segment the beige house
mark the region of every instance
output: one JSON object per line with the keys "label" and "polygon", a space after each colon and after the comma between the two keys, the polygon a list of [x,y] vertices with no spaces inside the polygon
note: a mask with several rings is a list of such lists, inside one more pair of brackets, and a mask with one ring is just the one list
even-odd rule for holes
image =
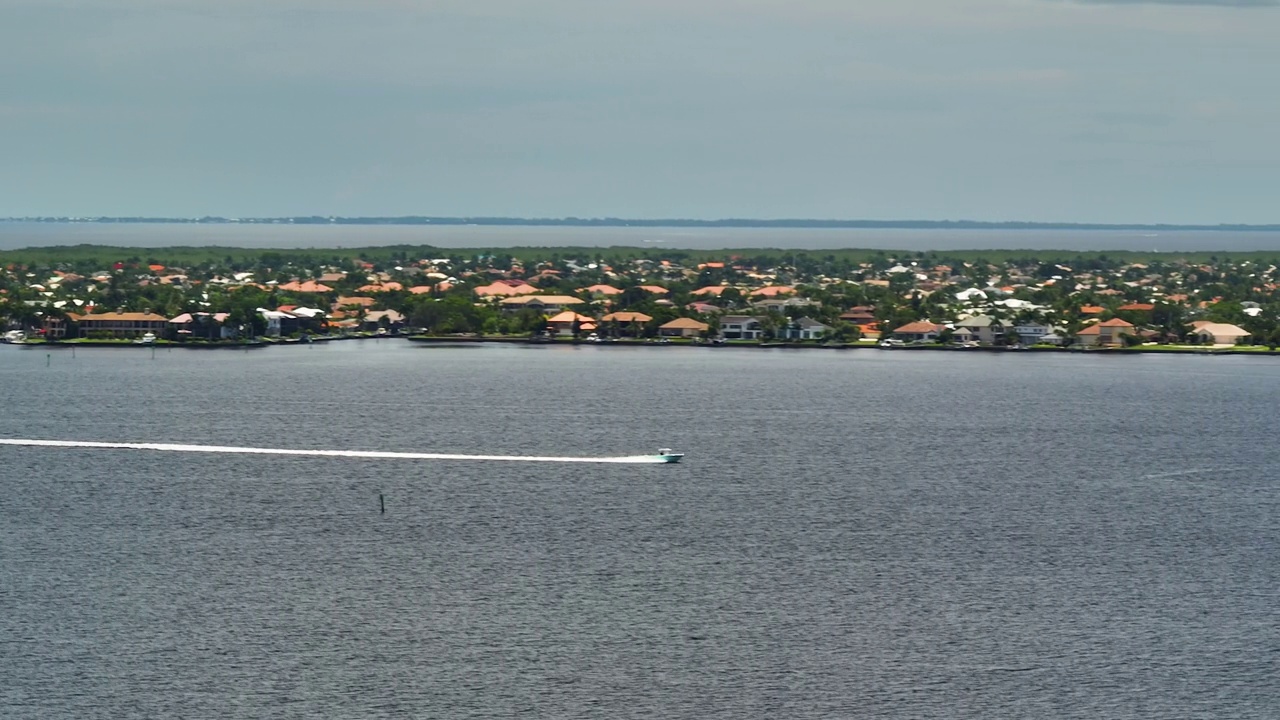
{"label": "beige house", "polygon": [[597,327],[595,319],[589,316],[579,314],[570,310],[566,310],[547,319],[547,327],[553,330],[555,334],[562,336],[569,336],[573,334],[574,323],[578,323],[578,332],[585,333],[593,332]]}
{"label": "beige house", "polygon": [[690,318],[677,318],[658,327],[659,335],[666,337],[681,337],[685,338],[698,337],[709,331],[709,324]]}
{"label": "beige house", "polygon": [[1219,345],[1234,345],[1240,343],[1250,336],[1249,332],[1233,324],[1198,321],[1192,324],[1192,333],[1201,343]]}
{"label": "beige house", "polygon": [[79,315],[68,315],[72,320],[78,324],[80,338],[88,338],[92,332],[95,335],[107,335],[118,338],[133,338],[140,337],[147,333],[152,333],[159,337],[165,337],[169,328],[169,320],[163,316],[149,312],[114,312],[110,313]]}
{"label": "beige house", "polygon": [[526,309],[530,309],[545,313],[558,313],[569,307],[584,304],[583,300],[575,297],[562,295],[528,295],[524,296],[506,298],[500,301],[500,306],[504,312],[513,313]]}

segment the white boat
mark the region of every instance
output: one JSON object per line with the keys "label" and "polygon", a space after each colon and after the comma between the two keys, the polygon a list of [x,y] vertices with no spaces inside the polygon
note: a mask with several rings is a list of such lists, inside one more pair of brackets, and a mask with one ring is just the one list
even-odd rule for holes
{"label": "white boat", "polygon": [[0,341],[10,344],[20,344],[25,342],[26,338],[25,333],[20,330],[13,330],[5,333]]}
{"label": "white boat", "polygon": [[671,448],[660,448],[656,457],[660,463],[679,463],[684,456],[684,453],[674,453]]}
{"label": "white boat", "polygon": [[155,334],[150,332],[146,332],[140,339],[134,341],[137,344],[150,345],[155,344],[157,338]]}

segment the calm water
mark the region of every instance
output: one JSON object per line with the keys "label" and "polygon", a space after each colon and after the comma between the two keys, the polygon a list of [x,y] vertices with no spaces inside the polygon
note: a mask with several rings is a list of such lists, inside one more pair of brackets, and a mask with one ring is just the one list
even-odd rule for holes
{"label": "calm water", "polygon": [[256,248],[312,247],[317,248],[378,246],[404,244],[449,248],[539,246],[622,246],[693,249],[752,248],[814,249],[869,248],[898,250],[1029,249],[1168,251],[1225,251],[1280,250],[1280,231],[1227,232],[1207,231],[1156,232],[1059,230],[984,230],[688,228],[452,226],[357,226],[84,224],[0,223],[0,250],[61,245],[96,244],[136,247],[192,246],[211,245]]}
{"label": "calm water", "polygon": [[1280,703],[1280,453],[1274,437],[1280,360],[1242,357],[1108,357],[660,348],[417,347],[388,340],[252,351],[44,350],[0,345],[0,436],[513,454],[612,455],[676,446],[689,456],[674,466],[399,461],[0,447],[0,717],[11,718],[243,717],[908,718],[1274,718]]}

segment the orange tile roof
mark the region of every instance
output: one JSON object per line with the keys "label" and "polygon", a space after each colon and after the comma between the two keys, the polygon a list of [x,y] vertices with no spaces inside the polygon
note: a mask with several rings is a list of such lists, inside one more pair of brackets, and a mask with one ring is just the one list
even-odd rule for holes
{"label": "orange tile roof", "polygon": [[940,332],[946,327],[927,321],[916,321],[894,329],[892,333],[916,334],[920,334]]}
{"label": "orange tile roof", "polygon": [[718,296],[728,289],[729,286],[708,286],[692,291],[690,294],[695,296],[710,295]]}
{"label": "orange tile roof", "polygon": [[1154,304],[1142,303],[1132,303],[1123,305],[1116,309],[1120,311],[1151,311],[1155,308]]}
{"label": "orange tile roof", "polygon": [[547,322],[562,323],[571,323],[577,320],[579,323],[594,322],[594,318],[576,313],[570,310],[565,310],[547,319]]}
{"label": "orange tile roof", "polygon": [[795,293],[795,289],[787,286],[767,286],[752,291],[750,295],[756,297],[775,297],[781,295],[787,295]]}
{"label": "orange tile roof", "polygon": [[1100,306],[1093,306],[1085,305],[1080,308],[1080,313],[1083,314],[1090,315],[1099,314],[1105,311],[1105,308]]}
{"label": "orange tile roof", "polygon": [[334,289],[313,280],[308,280],[303,282],[293,281],[279,286],[279,289],[292,292],[317,293],[331,292]]}

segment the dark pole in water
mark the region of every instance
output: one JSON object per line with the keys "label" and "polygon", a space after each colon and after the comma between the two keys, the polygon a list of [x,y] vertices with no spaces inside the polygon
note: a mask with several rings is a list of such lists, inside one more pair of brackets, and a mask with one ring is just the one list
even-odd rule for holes
{"label": "dark pole in water", "polygon": [[46,358],[46,366],[49,367],[51,362],[51,353],[47,353]]}
{"label": "dark pole in water", "polygon": [[383,494],[379,493],[380,509],[380,514],[385,514],[385,503]]}

